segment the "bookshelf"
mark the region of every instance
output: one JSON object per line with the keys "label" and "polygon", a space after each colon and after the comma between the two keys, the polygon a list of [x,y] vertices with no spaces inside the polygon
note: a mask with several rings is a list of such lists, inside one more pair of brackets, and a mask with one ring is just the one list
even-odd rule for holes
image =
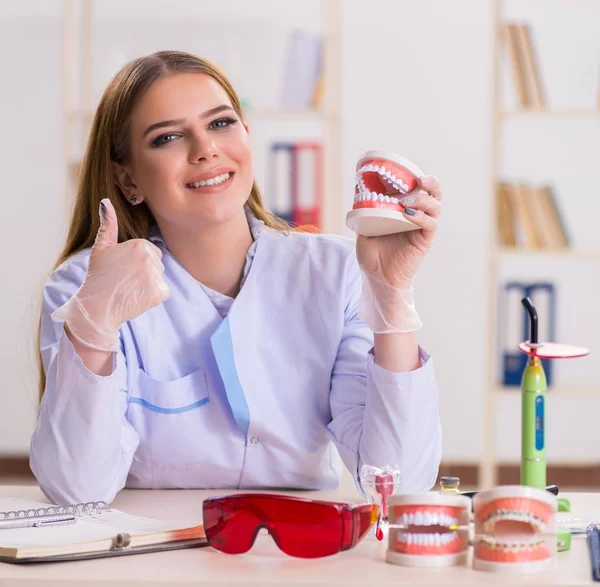
{"label": "bookshelf", "polygon": [[[318,123],[322,130],[320,139],[323,149],[324,166],[323,193],[328,195],[324,198],[322,213],[322,231],[343,234],[343,185],[341,173],[341,125],[340,121],[341,101],[341,46],[342,0],[321,0],[321,30],[323,42],[323,72],[326,83],[320,106],[307,108],[244,108],[244,114],[255,129],[278,124],[292,126]],[[96,3],[92,0],[61,0],[63,116],[63,158],[70,206],[73,197],[81,155],[94,113],[93,86],[95,11]],[[263,156],[262,151],[255,152],[255,161]],[[264,191],[266,186],[259,182],[259,187]]]}
{"label": "bookshelf", "polygon": [[[549,101],[540,82],[535,43],[532,49],[530,37],[527,43],[533,51],[533,64],[530,55],[527,88],[519,87],[519,82],[513,78],[517,106],[507,107],[504,103],[504,75],[518,75],[513,53],[507,46],[507,29],[506,0],[493,0],[492,37],[494,41],[492,54],[493,90],[492,94],[490,187],[494,202],[489,211],[491,215],[488,254],[489,279],[488,294],[488,314],[487,371],[489,379],[483,398],[483,443],[481,460],[479,464],[479,483],[482,488],[497,485],[500,466],[508,464],[518,465],[520,452],[516,445],[520,440],[520,389],[516,387],[505,387],[499,379],[501,370],[498,325],[499,291],[503,278],[500,264],[510,261],[513,268],[521,263],[531,267],[544,263],[600,262],[600,248],[582,247],[569,242],[565,246],[554,248],[534,248],[527,245],[507,246],[500,231],[498,184],[505,181],[502,172],[503,141],[506,137],[506,125],[521,124],[521,132],[527,133],[530,125],[541,125],[600,123],[600,104],[595,100],[597,107],[556,108],[547,106]],[[590,403],[600,399],[600,387],[588,384],[579,384],[575,382],[564,385],[559,383],[550,387],[548,392],[549,402],[562,407],[572,406],[579,399],[578,406],[595,405]],[[510,447],[511,463],[499,457],[498,436],[500,431]],[[507,424],[506,410],[500,410],[502,404],[515,414],[513,422],[516,432],[510,430],[512,424]],[[574,454],[566,460],[563,454],[564,462],[577,463],[582,459]],[[524,93],[537,93],[537,98],[526,103]],[[564,10],[570,10],[565,1]],[[554,436],[554,449],[558,444]],[[527,18],[533,25],[536,20]],[[511,61],[507,70],[506,60]],[[531,32],[531,26],[523,27]],[[538,222],[542,216],[535,216]],[[560,416],[553,415],[558,421]],[[549,463],[552,457],[549,452]]]}

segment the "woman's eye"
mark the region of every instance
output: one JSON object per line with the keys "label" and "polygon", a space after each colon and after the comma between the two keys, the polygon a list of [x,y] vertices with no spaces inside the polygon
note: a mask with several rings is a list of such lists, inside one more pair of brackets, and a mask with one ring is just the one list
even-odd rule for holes
{"label": "woman's eye", "polygon": [[177,135],[173,133],[169,133],[158,136],[152,143],[153,146],[160,146],[165,144],[169,142],[171,142],[171,137],[177,137]]}
{"label": "woman's eye", "polygon": [[221,118],[214,121],[210,124],[211,127],[216,129],[220,129],[225,128],[234,124],[237,122],[235,119],[228,117],[224,117],[226,118]]}

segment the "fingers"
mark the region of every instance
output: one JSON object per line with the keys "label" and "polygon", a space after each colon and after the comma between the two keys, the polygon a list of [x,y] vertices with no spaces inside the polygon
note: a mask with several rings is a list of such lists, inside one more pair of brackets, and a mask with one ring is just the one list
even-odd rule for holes
{"label": "fingers", "polygon": [[[404,206],[404,207],[420,211],[436,219],[440,216],[442,209],[442,205],[440,201],[432,196],[425,190],[414,191],[398,201]],[[408,218],[411,218],[410,213],[409,214]]]}
{"label": "fingers", "polygon": [[100,227],[97,234],[94,246],[95,249],[105,250],[117,244],[118,242],[118,223],[116,213],[112,204],[109,198],[105,198],[101,201],[99,210],[100,218]]}
{"label": "fingers", "polygon": [[419,179],[419,185],[421,189],[429,193],[429,195],[441,202],[442,198],[441,186],[439,180],[434,176],[425,176]]}
{"label": "fingers", "polygon": [[437,219],[429,215],[422,210],[415,210],[413,207],[414,215],[410,215],[405,209],[404,213],[407,219],[414,224],[420,227],[425,231],[435,231],[437,226]]}

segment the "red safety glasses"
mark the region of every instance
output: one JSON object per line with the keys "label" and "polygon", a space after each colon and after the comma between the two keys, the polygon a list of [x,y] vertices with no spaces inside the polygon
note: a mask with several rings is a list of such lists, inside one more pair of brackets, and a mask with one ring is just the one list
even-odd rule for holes
{"label": "red safety glasses", "polygon": [[229,554],[245,553],[251,548],[260,529],[265,527],[281,550],[290,556],[307,558],[325,557],[351,548],[360,542],[374,522],[378,519],[379,509],[377,504],[364,504],[356,505],[268,494],[236,494],[209,498],[203,502],[203,522],[208,544],[216,549]]}

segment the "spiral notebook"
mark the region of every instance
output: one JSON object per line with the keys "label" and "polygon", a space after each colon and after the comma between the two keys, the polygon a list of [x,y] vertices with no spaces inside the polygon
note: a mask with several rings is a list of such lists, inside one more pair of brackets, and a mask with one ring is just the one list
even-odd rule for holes
{"label": "spiral notebook", "polygon": [[[76,560],[106,557],[202,546],[207,544],[203,527],[200,521],[167,521],[135,516],[111,508],[104,502],[92,502],[61,506],[53,506],[43,503],[13,498],[0,498],[0,561],[16,563]],[[2,528],[2,521],[7,520],[26,519],[35,516],[58,516],[67,514],[76,520],[64,525],[50,525],[39,527]]]}

